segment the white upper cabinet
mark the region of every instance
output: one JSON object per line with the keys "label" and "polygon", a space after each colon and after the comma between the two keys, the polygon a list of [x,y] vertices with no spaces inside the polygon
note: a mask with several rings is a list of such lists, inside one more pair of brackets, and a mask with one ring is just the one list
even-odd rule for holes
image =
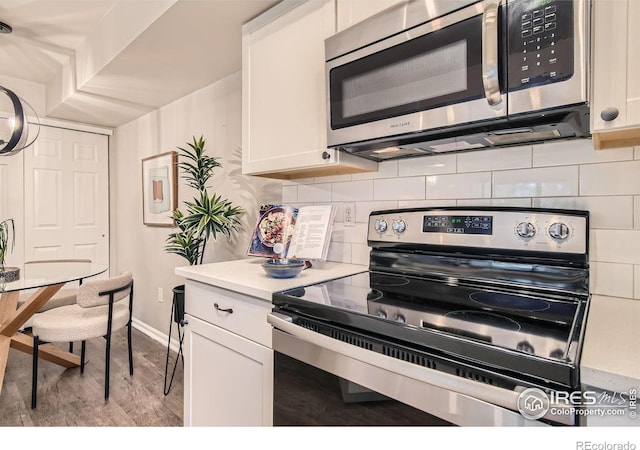
{"label": "white upper cabinet", "polygon": [[593,2],[593,76],[592,81],[593,91],[591,116],[594,147],[599,149],[640,145],[640,69],[640,35],[637,31],[637,25],[640,20],[640,0],[620,0],[612,1],[598,0]]}
{"label": "white upper cabinet", "polygon": [[377,163],[327,148],[327,115],[324,58],[324,40],[336,31],[335,0],[314,0],[310,1],[285,1],[243,26],[243,174],[287,179],[377,170]]}
{"label": "white upper cabinet", "polygon": [[374,15],[391,6],[408,0],[337,0],[337,31],[339,32],[369,17]]}

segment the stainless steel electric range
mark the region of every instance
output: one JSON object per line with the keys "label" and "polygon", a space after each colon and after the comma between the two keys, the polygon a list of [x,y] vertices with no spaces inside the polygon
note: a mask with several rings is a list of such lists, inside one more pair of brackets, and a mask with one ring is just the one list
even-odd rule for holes
{"label": "stainless steel electric range", "polygon": [[537,397],[523,398],[522,392],[532,389],[553,399],[553,393],[580,391],[579,361],[589,302],[588,219],[587,211],[485,207],[481,208],[450,207],[377,211],[369,215],[368,243],[371,248],[368,272],[277,293],[273,296],[274,309],[268,320],[274,327],[274,349],[449,421],[464,425],[503,425],[580,424],[576,411],[535,404]]}

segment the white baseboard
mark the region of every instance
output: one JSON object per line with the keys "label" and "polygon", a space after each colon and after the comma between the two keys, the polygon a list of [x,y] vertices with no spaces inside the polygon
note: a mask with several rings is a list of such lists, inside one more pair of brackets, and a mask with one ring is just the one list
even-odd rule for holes
{"label": "white baseboard", "polygon": [[[156,329],[134,318],[132,320],[132,326],[143,333],[156,341],[160,343],[166,348],[168,339],[168,335],[159,331]],[[178,341],[174,338],[171,339],[170,347],[174,352],[178,352],[179,346]]]}

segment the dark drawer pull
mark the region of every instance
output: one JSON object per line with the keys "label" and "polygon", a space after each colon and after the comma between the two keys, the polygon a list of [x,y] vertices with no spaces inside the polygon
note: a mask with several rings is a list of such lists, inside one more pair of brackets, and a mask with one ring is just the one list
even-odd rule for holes
{"label": "dark drawer pull", "polygon": [[214,308],[218,311],[222,312],[226,312],[230,314],[234,313],[232,308],[220,308],[218,304],[219,303],[214,303]]}

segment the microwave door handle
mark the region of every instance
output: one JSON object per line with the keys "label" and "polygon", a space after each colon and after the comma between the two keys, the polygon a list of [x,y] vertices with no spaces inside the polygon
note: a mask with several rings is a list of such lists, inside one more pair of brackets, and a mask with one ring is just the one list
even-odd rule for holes
{"label": "microwave door handle", "polygon": [[482,58],[483,84],[486,98],[490,106],[496,106],[503,102],[500,90],[498,72],[498,13],[500,1],[490,1],[485,4],[483,15],[482,42]]}

